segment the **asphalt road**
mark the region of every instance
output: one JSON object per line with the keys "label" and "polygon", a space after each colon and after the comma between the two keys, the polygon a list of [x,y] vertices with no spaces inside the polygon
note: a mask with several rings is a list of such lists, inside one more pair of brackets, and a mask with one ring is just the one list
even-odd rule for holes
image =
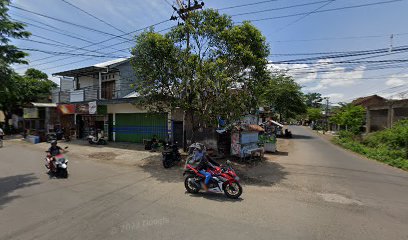
{"label": "asphalt road", "polygon": [[32,145],[6,142],[4,148],[0,149],[0,239],[167,239],[376,239],[408,239],[408,173],[355,155],[339,148],[318,137],[309,130],[301,127],[291,127],[296,136],[290,143],[287,151],[279,153],[274,160],[256,166],[244,184],[244,192],[241,199],[233,202],[218,194],[204,194],[192,195],[185,193],[180,169],[165,170],[160,167],[160,162],[142,166],[122,166],[76,157],[74,153],[69,154],[69,179],[48,179],[43,164],[44,152]]}

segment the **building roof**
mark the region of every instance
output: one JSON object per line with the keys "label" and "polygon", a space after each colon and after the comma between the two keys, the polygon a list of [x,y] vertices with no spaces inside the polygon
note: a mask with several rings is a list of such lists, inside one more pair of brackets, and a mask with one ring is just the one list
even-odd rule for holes
{"label": "building roof", "polygon": [[384,103],[386,100],[386,99],[380,96],[376,95],[370,95],[372,96],[367,96],[358,98],[352,101],[351,103],[354,105],[366,105],[365,103],[369,102],[371,100],[383,101]]}
{"label": "building roof", "polygon": [[39,103],[31,102],[31,105],[34,107],[57,107],[57,104],[55,103]]}
{"label": "building roof", "polygon": [[76,69],[68,70],[60,72],[54,73],[51,75],[55,76],[76,77],[90,75],[95,74],[101,71],[105,71],[110,68],[114,68],[119,65],[125,62],[130,61],[130,58],[121,58],[109,61],[100,63],[90,66],[80,68]]}

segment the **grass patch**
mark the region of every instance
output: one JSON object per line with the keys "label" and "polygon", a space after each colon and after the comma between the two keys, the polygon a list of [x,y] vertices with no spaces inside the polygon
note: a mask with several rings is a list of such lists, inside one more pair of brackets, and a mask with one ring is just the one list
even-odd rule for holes
{"label": "grass patch", "polygon": [[392,166],[400,168],[407,171],[408,169],[408,120],[403,120],[394,125],[392,128],[370,134],[363,138],[357,136],[352,133],[344,131],[340,133],[338,137],[332,139],[333,142],[345,148],[368,157],[385,163]]}

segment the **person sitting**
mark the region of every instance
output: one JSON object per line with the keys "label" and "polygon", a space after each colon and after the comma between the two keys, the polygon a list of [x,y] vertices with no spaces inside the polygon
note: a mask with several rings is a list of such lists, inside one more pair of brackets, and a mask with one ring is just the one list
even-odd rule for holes
{"label": "person sitting", "polygon": [[51,143],[51,147],[46,151],[47,153],[47,163],[46,167],[51,170],[49,171],[51,172],[55,172],[54,164],[51,162],[55,160],[55,156],[61,154],[61,150],[63,152],[65,151],[60,147],[57,145],[57,141],[56,140],[52,140]]}
{"label": "person sitting", "polygon": [[214,164],[213,166],[212,161],[206,154],[204,147],[200,145],[197,146],[196,152],[194,157],[196,161],[199,161],[199,163],[197,167],[197,169],[200,173],[201,174],[205,176],[205,180],[203,186],[203,187],[205,191],[208,191],[208,186],[212,177],[212,173],[206,170],[213,169],[215,169]]}

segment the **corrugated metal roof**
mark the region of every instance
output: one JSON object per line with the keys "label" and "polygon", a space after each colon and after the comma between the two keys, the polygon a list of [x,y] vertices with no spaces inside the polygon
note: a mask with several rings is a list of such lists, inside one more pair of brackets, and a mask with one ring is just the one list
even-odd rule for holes
{"label": "corrugated metal roof", "polygon": [[125,62],[129,60],[129,58],[118,58],[120,59],[116,59],[93,65],[94,67],[98,67],[102,68],[105,67],[109,67],[113,65],[116,65],[120,63]]}
{"label": "corrugated metal roof", "polygon": [[37,107],[57,107],[57,104],[55,103],[39,103],[31,102],[32,106]]}

